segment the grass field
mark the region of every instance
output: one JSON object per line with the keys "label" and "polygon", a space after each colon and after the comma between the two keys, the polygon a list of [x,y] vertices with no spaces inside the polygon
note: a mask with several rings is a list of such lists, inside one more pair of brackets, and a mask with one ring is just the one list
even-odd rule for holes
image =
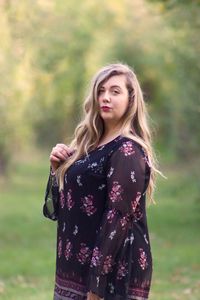
{"label": "grass field", "polygon": [[[7,180],[1,181],[0,222],[0,299],[7,300],[48,300],[52,299],[54,281],[55,259],[56,223],[45,219],[42,214],[42,209],[45,187],[49,169],[48,159],[38,155],[31,157],[31,163],[26,159],[17,164],[13,175]],[[187,169],[173,169],[168,167],[166,174],[168,180],[160,179],[158,183],[159,188],[156,194],[157,205],[152,205],[147,210],[154,265],[153,279],[150,300],[200,300],[200,201],[195,176]]]}

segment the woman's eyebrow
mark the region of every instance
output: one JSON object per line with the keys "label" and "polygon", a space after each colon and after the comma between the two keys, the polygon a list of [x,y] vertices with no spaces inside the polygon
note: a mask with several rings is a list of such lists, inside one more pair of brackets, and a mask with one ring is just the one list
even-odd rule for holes
{"label": "woman's eyebrow", "polygon": [[[121,89],[121,87],[117,85],[113,85],[109,87],[112,88],[117,88]],[[103,86],[101,86],[100,89],[103,88],[101,89],[105,89],[105,87]]]}
{"label": "woman's eyebrow", "polygon": [[112,85],[111,88],[117,88],[121,89],[121,87],[117,85]]}

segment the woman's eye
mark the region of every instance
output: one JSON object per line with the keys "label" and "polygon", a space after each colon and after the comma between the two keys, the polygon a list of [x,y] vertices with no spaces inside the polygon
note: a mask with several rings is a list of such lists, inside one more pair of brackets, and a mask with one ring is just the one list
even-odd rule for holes
{"label": "woman's eye", "polygon": [[99,90],[98,92],[98,96],[99,95],[103,93],[103,90]]}
{"label": "woman's eye", "polygon": [[117,90],[113,90],[113,94],[119,94],[119,91]]}

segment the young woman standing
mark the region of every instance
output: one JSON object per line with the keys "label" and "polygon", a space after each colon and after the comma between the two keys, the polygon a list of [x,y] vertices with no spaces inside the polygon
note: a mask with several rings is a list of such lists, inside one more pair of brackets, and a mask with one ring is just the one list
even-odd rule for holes
{"label": "young woman standing", "polygon": [[146,213],[146,194],[153,203],[152,195],[154,187],[155,172],[159,172],[156,168],[151,143],[151,138],[147,121],[147,113],[141,89],[135,73],[129,66],[122,64],[111,64],[101,69],[92,80],[90,93],[84,103],[84,118],[75,130],[74,138],[69,146],[58,144],[53,148],[50,156],[51,170],[46,191],[45,203],[43,209],[44,215],[58,223],[57,236],[57,252],[54,300],[78,299],[97,300],[102,298],[106,300],[124,300],[128,299],[143,300],[148,299],[151,284],[152,272],[152,259]]}

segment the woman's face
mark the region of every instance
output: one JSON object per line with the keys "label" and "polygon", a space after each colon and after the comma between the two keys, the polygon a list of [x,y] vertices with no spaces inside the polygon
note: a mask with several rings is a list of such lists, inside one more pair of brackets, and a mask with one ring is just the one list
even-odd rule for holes
{"label": "woman's face", "polygon": [[126,111],[128,104],[129,101],[128,92],[126,85],[126,79],[124,75],[115,75],[110,78],[99,87],[98,94],[98,99],[100,114],[105,124],[116,126],[120,125],[123,116]]}

